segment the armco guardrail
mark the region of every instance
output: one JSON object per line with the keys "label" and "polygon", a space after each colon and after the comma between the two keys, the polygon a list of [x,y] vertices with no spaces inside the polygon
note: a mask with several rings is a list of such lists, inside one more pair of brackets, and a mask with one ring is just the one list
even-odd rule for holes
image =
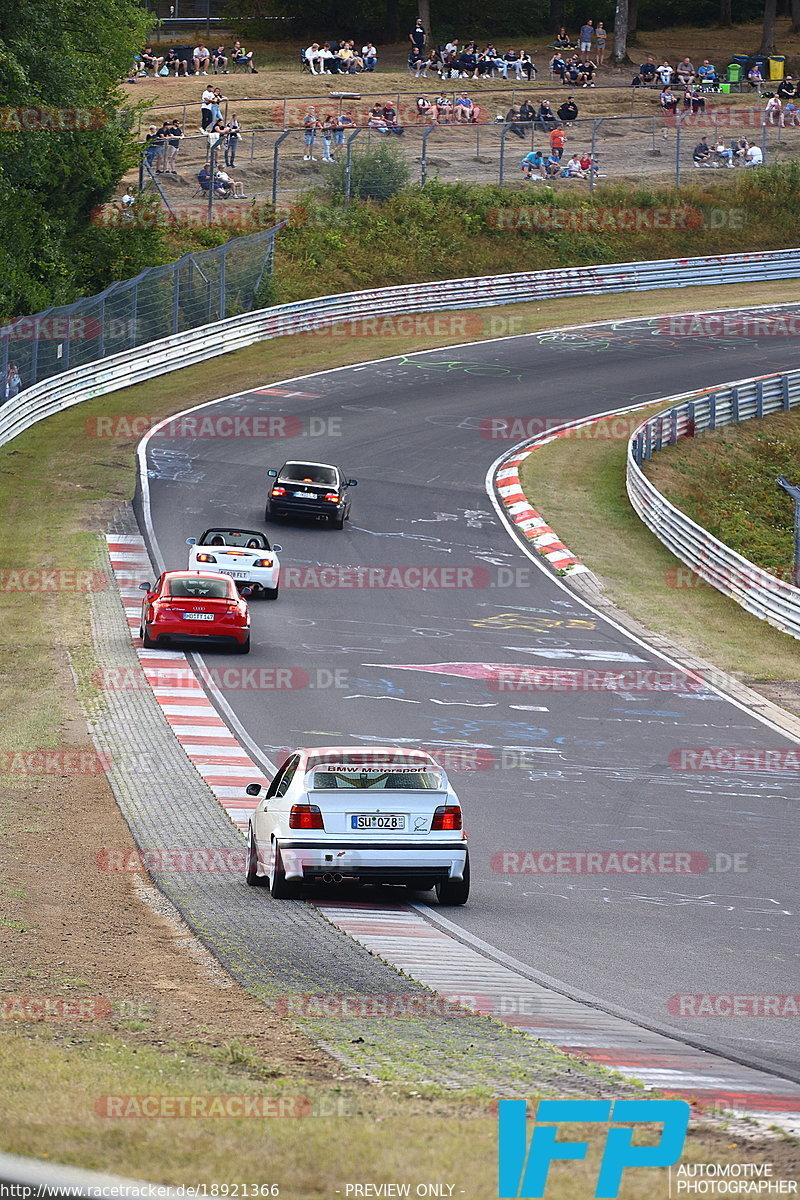
{"label": "armco guardrail", "polygon": [[665,498],[643,473],[642,464],[666,445],[674,445],[678,439],[730,424],[800,407],[800,370],[739,381],[721,388],[708,389],[681,397],[680,402],[646,421],[634,433],[628,444],[626,482],[629,499],[640,518],[669,550],[701,578],[736,601],[749,612],[796,638],[800,638],[800,589],[764,571],[713,536]]}
{"label": "armco guardrail", "polygon": [[346,321],[384,319],[391,315],[476,308],[555,297],[636,291],[683,286],[753,282],[800,277],[800,249],[714,257],[604,265],[434,282],[324,297],[253,312],[180,333],[74,369],[30,387],[0,408],[0,446],[8,442],[38,421],[81,402],[262,341]]}

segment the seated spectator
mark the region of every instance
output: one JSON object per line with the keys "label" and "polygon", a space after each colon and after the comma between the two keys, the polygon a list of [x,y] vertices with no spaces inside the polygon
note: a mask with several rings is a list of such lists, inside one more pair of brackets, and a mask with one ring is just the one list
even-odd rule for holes
{"label": "seated spectator", "polygon": [[523,175],[525,180],[529,180],[535,177],[543,179],[545,175],[543,152],[539,150],[532,150],[521,160]]}
{"label": "seated spectator", "polygon": [[577,105],[571,95],[557,110],[557,119],[565,125],[569,125],[577,119],[579,111]]}
{"label": "seated spectator", "polygon": [[416,108],[419,122],[423,124],[433,119],[435,122],[435,112],[433,106],[426,96],[421,95],[416,98]]}
{"label": "seated spectator", "polygon": [[527,133],[532,128],[532,124],[535,120],[536,116],[536,110],[526,97],[524,98],[519,108],[519,116]]}
{"label": "seated spectator", "polygon": [[563,173],[565,177],[574,178],[585,178],[586,174],[581,165],[581,161],[576,151],[568,161]]}
{"label": "seated spectator", "polygon": [[697,70],[697,78],[701,86],[712,85],[716,84],[717,78],[715,67],[707,58]]}
{"label": "seated spectator", "polygon": [[749,147],[749,143],[746,137],[742,136],[736,140],[734,147],[734,156],[743,160]]}
{"label": "seated spectator", "polygon": [[434,47],[429,51],[428,58],[428,67],[429,71],[435,71],[441,76],[443,68],[443,57],[440,48]]}
{"label": "seated spectator", "polygon": [[212,54],[211,59],[213,73],[219,73],[228,74],[227,66],[228,58],[225,52],[225,46],[219,45]]}
{"label": "seated spectator", "polygon": [[572,42],[563,25],[554,39],[554,48],[561,49],[569,48],[573,47],[575,43]]}
{"label": "seated spectator", "polygon": [[555,114],[554,114],[548,101],[544,100],[540,104],[536,116],[535,123],[541,129],[546,131],[557,123]]}
{"label": "seated spectator", "polygon": [[685,88],[689,86],[694,82],[695,74],[695,70],[691,61],[687,56],[678,64],[675,74],[676,76],[675,81],[678,86]]}
{"label": "seated spectator", "polygon": [[194,75],[207,75],[210,59],[210,55],[208,50],[202,43],[194,48],[193,53]]}
{"label": "seated spectator", "polygon": [[666,84],[663,89],[660,96],[660,104],[663,110],[670,114],[675,114],[678,108],[679,100],[672,92],[671,85]]}
{"label": "seated spectator", "polygon": [[666,87],[667,85],[671,84],[673,76],[675,73],[669,62],[665,60],[657,69],[657,75],[662,85]]}
{"label": "seated spectator", "polygon": [[364,70],[368,72],[374,72],[377,62],[377,51],[375,47],[371,42],[362,47],[361,57],[364,63]]}
{"label": "seated spectator", "polygon": [[586,151],[579,158],[581,168],[586,174],[597,175],[598,171],[597,161],[593,159],[592,155],[590,151]]}
{"label": "seated spectator", "polygon": [[514,70],[517,81],[522,78],[524,67],[524,58],[522,50],[509,50],[503,56],[503,60],[506,65],[506,73],[505,77],[507,78],[508,70]]}
{"label": "seated spectator", "polygon": [[528,81],[536,80],[537,71],[531,56],[527,51],[521,51],[520,68],[525,74]]}
{"label": "seated spectator", "polygon": [[386,124],[383,118],[383,105],[378,101],[372,108],[368,116],[367,125],[370,128],[375,129],[381,132],[388,132]]}
{"label": "seated spectator", "polygon": [[391,102],[387,102],[382,109],[382,118],[385,125],[387,133],[402,136],[404,132],[403,128],[399,126],[396,111]]}
{"label": "seated spectator", "polygon": [[791,75],[787,75],[785,79],[781,80],[778,85],[776,91],[777,96],[783,100],[794,98],[797,94],[796,86]]}
{"label": "seated spectator", "polygon": [[786,126],[800,126],[800,108],[791,100],[787,100],[784,109],[784,120]]}
{"label": "seated spectator", "polygon": [[653,55],[648,55],[646,61],[640,65],[639,71],[632,81],[632,86],[636,87],[643,86],[652,86],[656,79],[657,73]]}
{"label": "seated spectator", "polygon": [[594,74],[597,69],[597,65],[592,60],[584,59],[578,64],[579,72],[579,77],[578,82],[584,87],[595,87],[594,78]]}
{"label": "seated spectator", "polygon": [[351,41],[341,48],[338,53],[338,57],[340,61],[340,72],[353,74],[363,72],[364,68],[364,63],[362,58],[355,53],[354,44]]}
{"label": "seated spectator", "polygon": [[563,82],[566,69],[566,60],[557,52],[551,59],[549,64],[552,74]]}
{"label": "seated spectator", "polygon": [[440,93],[435,102],[437,113],[437,121],[442,124],[448,124],[452,123],[453,104],[450,98],[442,93]]}
{"label": "seated spectator", "polygon": [[169,49],[165,58],[164,65],[166,65],[170,71],[174,71],[176,78],[180,75],[187,76],[189,74],[187,61],[179,56],[175,49]]}
{"label": "seated spectator", "polygon": [[705,112],[705,100],[695,86],[693,85],[686,89],[684,96],[684,111],[690,110],[694,116],[699,112]]}
{"label": "seated spectator", "polygon": [[560,126],[556,126],[549,134],[551,153],[560,160],[563,154],[566,140],[566,135]]}
{"label": "seated spectator", "polygon": [[758,146],[750,144],[746,151],[744,157],[746,167],[756,167],[763,164],[763,155],[761,150]]}
{"label": "seated spectator", "polygon": [[546,159],[545,166],[545,171],[547,178],[556,178],[560,176],[562,171],[561,165],[558,157],[552,154]]}
{"label": "seated spectator", "polygon": [[782,128],[784,124],[783,118],[782,103],[779,97],[776,95],[768,98],[765,110],[765,123],[772,125],[777,125]]}
{"label": "seated spectator", "polygon": [[491,78],[495,68],[495,60],[484,52],[477,55],[476,72],[477,78]]}
{"label": "seated spectator", "polygon": [[726,147],[722,138],[720,136],[714,144],[714,154],[716,158],[721,160],[721,163],[729,168],[734,168],[734,150]]}
{"label": "seated spectator", "polygon": [[225,199],[233,195],[233,182],[225,169],[218,169],[215,175],[214,190],[215,196]]}
{"label": "seated spectator", "polygon": [[506,115],[505,121],[509,128],[509,132],[514,134],[523,140],[526,135],[525,128],[520,122],[520,110],[518,106],[512,106],[509,110]]}
{"label": "seated spectator", "polygon": [[709,165],[712,157],[712,152],[707,143],[707,136],[703,135],[693,150],[693,157],[694,165],[699,167]]}
{"label": "seated spectator", "polygon": [[468,77],[471,72],[474,79],[477,74],[477,54],[470,49],[465,48],[458,57],[456,65],[459,75],[463,77]]}
{"label": "seated spectator", "polygon": [[141,62],[146,69],[153,71],[153,76],[156,77],[164,62],[163,56],[156,56],[153,52],[151,46],[146,46],[141,57]]}
{"label": "seated spectator", "polygon": [[324,74],[319,44],[315,42],[305,49],[304,53],[304,57],[312,75],[316,75],[318,65],[320,74]]}
{"label": "seated spectator", "polygon": [[427,77],[428,61],[419,46],[411,45],[407,60],[409,70],[414,72],[416,78],[419,78],[421,73]]}
{"label": "seated spectator", "polygon": [[473,119],[473,102],[466,92],[462,92],[458,96],[455,101],[454,108],[457,122],[471,122]]}
{"label": "seated spectator", "polygon": [[207,193],[210,189],[212,176],[210,169],[210,163],[206,163],[197,174],[197,179],[202,191]]}
{"label": "seated spectator", "polygon": [[238,39],[234,43],[231,52],[232,61],[237,64],[247,65],[251,73],[258,73],[253,62],[253,52],[247,52]]}
{"label": "seated spectator", "polygon": [[764,80],[758,62],[748,71],[747,77],[748,81],[752,87],[756,89],[760,96]]}
{"label": "seated spectator", "polygon": [[566,64],[565,70],[562,76],[562,84],[576,85],[580,81],[581,71],[580,63],[577,55],[573,55]]}

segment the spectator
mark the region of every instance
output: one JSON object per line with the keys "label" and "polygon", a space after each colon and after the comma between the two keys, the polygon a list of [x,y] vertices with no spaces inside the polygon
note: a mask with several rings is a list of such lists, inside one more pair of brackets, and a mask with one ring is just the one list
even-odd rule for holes
{"label": "spectator", "polygon": [[800,126],[800,108],[791,100],[787,100],[784,109],[785,126]]}
{"label": "spectator", "polygon": [[368,72],[374,72],[377,62],[378,57],[376,48],[371,42],[362,47],[362,59],[364,63],[364,70]]}
{"label": "spectator", "polygon": [[547,100],[542,100],[536,115],[536,124],[544,131],[556,124],[556,118]]}
{"label": "spectator", "polygon": [[319,74],[325,74],[324,61],[321,53],[319,44],[315,42],[310,45],[304,52],[305,61],[308,65],[312,75],[316,75],[317,71],[315,68],[315,64],[319,66]]}
{"label": "spectator", "polygon": [[323,145],[323,162],[332,163],[334,160],[331,154],[331,145],[334,138],[336,127],[336,118],[330,113],[325,115],[321,127],[321,138]]}
{"label": "spectator", "polygon": [[417,47],[420,51],[424,50],[427,39],[426,33],[421,18],[417,18],[414,26],[409,34],[409,38],[412,45]]}
{"label": "spectator", "polygon": [[458,72],[461,76],[466,77],[472,72],[472,78],[475,78],[477,74],[477,55],[470,47],[466,45],[458,57],[456,65]]}
{"label": "spectator", "polygon": [[225,53],[225,46],[219,45],[212,54],[212,73],[219,73],[228,74],[227,66],[228,58]]}
{"label": "spectator", "polygon": [[456,118],[458,122],[470,122],[472,118],[473,102],[466,92],[461,92],[456,99],[454,106]]}
{"label": "spectator", "polygon": [[214,119],[213,113],[213,109],[215,102],[215,95],[213,89],[207,85],[202,94],[201,101],[201,131],[205,132],[212,124]]}
{"label": "spectator", "polygon": [[145,140],[144,160],[147,166],[152,169],[155,161],[162,149],[163,144],[160,137],[160,132],[157,126],[150,124]]}
{"label": "spectator", "polygon": [[557,110],[558,119],[566,126],[571,125],[578,117],[579,109],[571,95]]}
{"label": "spectator", "polygon": [[141,61],[145,69],[151,69],[155,78],[164,63],[164,57],[155,55],[152,50],[152,46],[146,46],[141,57]]}
{"label": "spectator", "polygon": [[742,135],[735,143],[734,151],[735,157],[739,158],[743,160],[749,147],[749,141]]}
{"label": "spectator", "polygon": [[222,120],[221,104],[229,99],[223,96],[219,88],[213,88],[213,95],[214,98],[211,107],[213,124]]}
{"label": "spectator", "polygon": [[784,126],[782,103],[779,97],[776,95],[768,98],[765,110],[765,123],[772,125]]}
{"label": "spectator", "polygon": [[520,120],[523,122],[523,126],[526,132],[530,131],[536,118],[536,110],[527,98],[524,98],[520,106],[519,111]]}
{"label": "spectator", "polygon": [[693,152],[693,157],[694,165],[698,167],[709,165],[712,156],[712,152],[707,143],[707,136],[704,135],[696,145]]}
{"label": "spectator", "polygon": [[5,385],[5,399],[10,400],[16,398],[21,389],[21,378],[18,367],[17,362],[9,362],[6,374]]}
{"label": "spectator", "polygon": [[554,49],[562,49],[571,48],[573,45],[569,36],[566,32],[565,27],[562,26],[559,31],[554,40]]}
{"label": "spectator", "polygon": [[763,155],[761,149],[757,146],[750,144],[747,149],[744,157],[746,167],[756,167],[763,164]]}
{"label": "spectator", "polygon": [[176,174],[175,165],[177,156],[181,141],[184,135],[180,122],[176,117],[168,124],[167,131],[166,156],[164,169],[168,173]]}
{"label": "spectator", "polygon": [[215,174],[214,193],[218,198],[226,199],[233,195],[233,183],[230,177],[224,169],[218,169]]}
{"label": "spectator", "polygon": [[443,67],[443,56],[440,47],[434,47],[429,51],[428,58],[428,69],[437,72],[441,78]]}
{"label": "spectator", "polygon": [[696,85],[691,85],[686,91],[684,95],[684,111],[691,109],[693,115],[705,111],[705,100],[697,89]]}
{"label": "spectator", "polygon": [[382,118],[385,125],[387,133],[402,136],[404,132],[403,128],[398,125],[397,113],[390,101],[383,105],[381,112]]}
{"label": "spectator", "polygon": [[529,81],[536,79],[537,71],[531,56],[527,51],[521,51],[520,66],[520,70],[525,73],[526,77]]}
{"label": "spectator", "polygon": [[379,101],[372,107],[369,114],[367,123],[369,128],[373,128],[384,133],[389,132],[383,117],[383,107]]}
{"label": "spectator", "polygon": [[448,124],[452,123],[453,104],[449,97],[442,93],[440,93],[435,102],[436,106],[438,123],[443,124]]}
{"label": "spectator", "polygon": [[562,171],[561,165],[558,157],[553,154],[551,154],[547,159],[545,163],[545,170],[547,178],[556,178],[560,176]]}
{"label": "spectator", "polygon": [[557,51],[550,60],[549,66],[552,74],[560,79],[563,84],[566,71],[566,62],[563,56]]}
{"label": "spectator", "polygon": [[156,173],[161,173],[166,170],[166,158],[172,125],[169,120],[165,120],[158,129],[156,137],[158,148],[155,158],[157,167]]}
{"label": "spectator", "polygon": [[758,63],[755,63],[753,67],[748,71],[747,77],[751,87],[755,88],[760,97],[764,80]]}
{"label": "spectator", "polygon": [[415,77],[419,78],[421,72],[425,78],[427,76],[428,62],[421,49],[417,46],[412,44],[408,57],[408,68],[415,73]]}
{"label": "spectator", "polygon": [[208,138],[209,151],[213,151],[220,141],[224,134],[225,130],[225,123],[220,119],[212,124],[205,132]]}
{"label": "spectator", "polygon": [[238,143],[241,137],[241,128],[236,114],[234,113],[229,118],[225,127],[225,141],[224,156],[225,166],[232,168],[235,166],[235,159]]}
{"label": "spectator", "polygon": [[598,67],[602,67],[603,64],[607,40],[607,34],[603,22],[599,22],[597,26],[595,35],[596,39],[596,54]]}
{"label": "spectator", "polygon": [[674,115],[677,111],[679,102],[678,98],[674,95],[670,84],[666,84],[663,89],[660,96],[660,105],[665,112]]}
{"label": "spectator", "polygon": [[714,148],[714,153],[717,158],[722,160],[723,164],[732,169],[734,166],[734,150],[726,147],[722,138],[720,136],[715,143]]}
{"label": "spectator", "polygon": [[598,173],[598,168],[596,159],[594,159],[590,151],[586,151],[579,158],[581,168],[585,173],[596,176]]}
{"label": "spectator", "polygon": [[525,180],[530,180],[534,178],[544,179],[545,175],[545,170],[543,156],[543,152],[539,150],[531,150],[522,160],[522,167],[523,175]]}
{"label": "spectator", "polygon": [[557,125],[554,129],[552,129],[549,136],[551,151],[560,161],[563,155],[566,139],[566,135],[561,127]]}
{"label": "spectator", "polygon": [[194,48],[193,54],[194,75],[207,75],[210,57],[208,50],[202,43]]}
{"label": "spectator", "polygon": [[588,20],[581,26],[579,38],[579,50],[585,54],[590,53],[592,49],[592,42],[594,35],[594,30],[593,21]]}
{"label": "spectator", "polygon": [[582,87],[595,87],[594,78],[594,73],[598,66],[592,60],[585,59],[578,64],[579,74],[578,81]]}
{"label": "spectator", "polygon": [[706,58],[697,71],[697,77],[701,85],[711,85],[716,84],[717,80],[716,71],[714,65]]}
{"label": "spectator", "polygon": [[656,68],[653,56],[648,54],[646,61],[640,65],[639,74],[633,78],[633,86],[652,86],[656,78]]}
{"label": "spectator", "polygon": [[238,39],[234,43],[231,52],[231,57],[234,63],[246,65],[249,67],[250,73],[258,73],[253,62],[253,52],[247,52]]}
{"label": "spectator", "polygon": [[657,69],[657,75],[663,87],[671,84],[673,76],[675,73],[669,62],[665,60]]}
{"label": "spectator", "polygon": [[576,150],[568,161],[564,173],[565,176],[571,178],[585,178],[585,172],[582,168],[580,158]]}
{"label": "spectator", "polygon": [[419,95],[416,100],[416,107],[419,123],[423,124],[431,120],[431,115],[434,111],[431,103],[425,95]]}
{"label": "spectator", "polygon": [[524,54],[522,50],[509,50],[502,56],[506,67],[506,73],[504,77],[507,78],[508,69],[514,69],[517,81],[522,78],[524,67]]}
{"label": "spectator", "polygon": [[303,120],[305,147],[304,161],[316,161],[313,153],[316,142],[316,133],[319,127],[315,109],[313,106],[308,108],[305,116]]}
{"label": "spectator", "polygon": [[695,71],[692,62],[687,56],[677,65],[675,82],[680,87],[686,88],[691,86],[694,81],[695,75]]}
{"label": "spectator", "polygon": [[521,139],[525,139],[525,128],[520,122],[520,111],[518,106],[512,106],[509,110],[506,115],[505,121],[509,128],[509,132],[514,134]]}
{"label": "spectator", "polygon": [[345,143],[345,130],[350,129],[355,127],[356,123],[349,109],[338,116],[334,136],[334,145],[341,148]]}
{"label": "spectator", "polygon": [[202,191],[207,192],[210,190],[212,177],[210,169],[210,163],[206,163],[197,174],[197,179]]}
{"label": "spectator", "polygon": [[787,75],[785,79],[781,80],[778,85],[776,91],[777,96],[784,100],[794,98],[797,94],[796,88],[792,76]]}
{"label": "spectator", "polygon": [[562,77],[562,84],[576,85],[579,82],[581,74],[580,62],[576,54],[567,62],[564,73]]}
{"label": "spectator", "polygon": [[187,61],[179,56],[175,49],[169,49],[165,58],[164,64],[170,71],[174,71],[175,77],[180,75],[187,76],[189,74]]}

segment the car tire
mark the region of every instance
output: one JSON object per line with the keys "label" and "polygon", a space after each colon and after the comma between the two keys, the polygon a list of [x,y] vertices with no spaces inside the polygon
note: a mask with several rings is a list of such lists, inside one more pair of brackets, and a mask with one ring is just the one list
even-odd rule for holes
{"label": "car tire", "polygon": [[142,639],[143,648],[150,649],[154,649],[158,647],[158,642],[150,638],[148,634],[145,626],[140,626],[140,635]]}
{"label": "car tire", "polygon": [[344,526],[344,516],[336,518],[332,518],[331,523],[333,528],[341,530]]}
{"label": "car tire", "polygon": [[250,634],[248,633],[246,640],[242,643],[236,645],[236,652],[240,654],[248,654],[250,651],[250,642],[251,644]]}
{"label": "car tire", "polygon": [[270,521],[272,518],[272,514],[271,509],[268,504],[265,509],[265,521]]}
{"label": "car tire", "polygon": [[277,600],[279,592],[279,587],[272,588],[262,587],[260,593],[261,598],[268,600]]}
{"label": "car tire", "polygon": [[293,894],[293,886],[287,882],[281,858],[280,851],[276,851],[276,857],[275,866],[272,879],[269,884],[270,895],[274,899],[289,899]]}
{"label": "car tire", "polygon": [[459,880],[444,879],[436,883],[435,887],[438,903],[442,906],[455,906],[465,904],[469,896],[470,886],[470,877],[469,858],[467,857],[464,870],[463,878]]}
{"label": "car tire", "polygon": [[247,856],[246,881],[248,886],[255,887],[263,887],[267,885],[268,881],[266,877],[257,875],[257,853],[252,825],[248,827]]}

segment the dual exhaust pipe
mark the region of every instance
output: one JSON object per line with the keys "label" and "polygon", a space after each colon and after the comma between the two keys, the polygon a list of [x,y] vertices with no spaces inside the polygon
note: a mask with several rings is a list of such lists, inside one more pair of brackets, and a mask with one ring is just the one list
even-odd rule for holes
{"label": "dual exhaust pipe", "polygon": [[325,873],[322,877],[322,881],[327,884],[337,884],[343,882],[343,875],[340,873]]}

